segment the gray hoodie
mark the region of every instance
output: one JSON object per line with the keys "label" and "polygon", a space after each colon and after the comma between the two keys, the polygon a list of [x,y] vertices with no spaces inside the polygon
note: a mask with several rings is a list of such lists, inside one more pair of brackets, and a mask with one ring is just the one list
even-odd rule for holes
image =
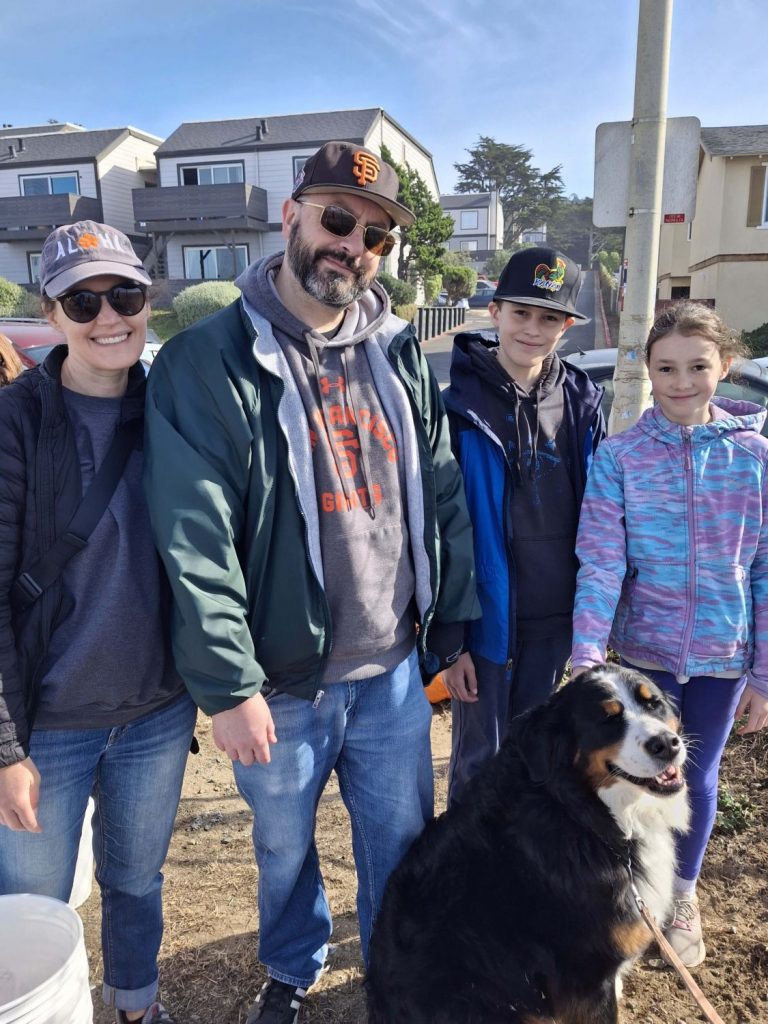
{"label": "gray hoodie", "polygon": [[347,309],[340,328],[331,339],[303,324],[284,307],[272,282],[283,257],[281,253],[251,265],[237,282],[248,302],[270,322],[299,392],[310,428],[325,591],[330,608],[334,639],[323,682],[362,679],[390,671],[409,654],[415,643],[415,580],[404,499],[404,486],[396,425],[389,424],[377,391],[362,341],[371,336],[389,316],[389,299],[377,283]]}

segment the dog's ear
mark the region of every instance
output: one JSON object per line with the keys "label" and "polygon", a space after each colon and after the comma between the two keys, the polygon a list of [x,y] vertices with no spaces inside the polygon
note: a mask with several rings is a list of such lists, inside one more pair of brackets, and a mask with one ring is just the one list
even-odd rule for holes
{"label": "dog's ear", "polygon": [[532,782],[539,784],[546,783],[569,762],[570,738],[570,731],[563,720],[558,703],[551,700],[546,703],[527,712],[514,719],[511,726],[511,733],[520,756],[527,769]]}

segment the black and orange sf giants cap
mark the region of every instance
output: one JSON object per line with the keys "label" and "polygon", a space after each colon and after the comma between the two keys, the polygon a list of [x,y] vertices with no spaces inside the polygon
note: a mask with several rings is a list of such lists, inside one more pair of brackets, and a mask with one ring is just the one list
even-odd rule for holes
{"label": "black and orange sf giants cap", "polygon": [[397,200],[399,181],[396,171],[368,148],[342,141],[333,141],[325,144],[312,156],[308,159],[296,177],[291,197],[295,200],[305,193],[321,192],[325,193],[362,195],[383,208],[396,225],[406,228],[414,223],[415,215]]}

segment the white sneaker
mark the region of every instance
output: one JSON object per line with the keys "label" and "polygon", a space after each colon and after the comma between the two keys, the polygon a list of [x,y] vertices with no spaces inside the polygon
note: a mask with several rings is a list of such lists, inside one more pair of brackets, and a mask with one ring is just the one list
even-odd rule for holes
{"label": "white sneaker", "polygon": [[706,954],[706,949],[703,941],[701,921],[698,898],[679,898],[675,900],[673,919],[664,931],[664,936],[682,962],[687,967],[696,967],[704,961]]}

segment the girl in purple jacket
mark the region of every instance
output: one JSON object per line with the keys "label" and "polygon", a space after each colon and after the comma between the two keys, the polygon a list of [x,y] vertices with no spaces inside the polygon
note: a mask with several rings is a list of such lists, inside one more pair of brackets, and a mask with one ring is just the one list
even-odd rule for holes
{"label": "girl in purple jacket", "polygon": [[667,308],[655,321],[646,344],[646,356],[655,402],[634,427],[603,442],[596,455],[586,488],[576,550],[580,563],[574,616],[573,675],[604,660],[609,644],[628,665],[642,669],[678,702],[683,726],[694,751],[686,766],[693,820],[688,834],[679,838],[674,920],[666,925],[666,937],[686,965],[697,966],[706,957],[695,887],[716,814],[719,764],[734,719],[748,716],[738,733],[754,733],[768,724],[768,440],[759,433],[767,413],[754,404],[712,397],[735,357],[745,354],[741,342],[714,311],[697,303],[683,302]]}

